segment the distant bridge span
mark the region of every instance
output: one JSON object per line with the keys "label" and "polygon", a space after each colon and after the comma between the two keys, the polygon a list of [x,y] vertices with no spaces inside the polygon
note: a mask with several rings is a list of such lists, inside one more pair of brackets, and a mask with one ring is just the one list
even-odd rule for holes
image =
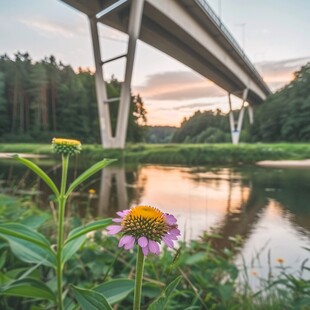
{"label": "distant bridge span", "polygon": [[[84,0],[61,0],[69,5],[86,14],[89,18],[91,29],[96,67],[96,85],[102,144],[107,148],[115,147],[123,148],[125,145],[129,106],[131,81],[136,44],[138,38],[183,63],[210,80],[227,91],[229,95],[230,112],[230,122],[233,142],[238,143],[243,120],[245,100],[249,103],[249,109],[250,121],[253,117],[251,107],[264,101],[271,92],[268,87],[232,36],[209,6],[205,0]],[[129,34],[127,53],[108,60],[102,60],[101,58],[97,25],[98,21],[102,23]],[[122,84],[121,97],[108,99],[104,83],[102,65],[126,56],[125,80]],[[112,134],[108,103],[119,100],[120,106],[115,137]],[[235,120],[231,109],[230,94],[240,97],[243,101],[238,120]]]}

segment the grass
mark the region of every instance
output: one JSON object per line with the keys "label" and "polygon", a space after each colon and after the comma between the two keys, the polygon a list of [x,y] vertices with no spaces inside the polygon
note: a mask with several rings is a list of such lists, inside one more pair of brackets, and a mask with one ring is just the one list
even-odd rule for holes
{"label": "grass", "polygon": [[[298,160],[310,158],[310,144],[276,143],[278,144],[244,144],[234,145],[228,144],[164,144],[160,145],[146,144],[129,144],[125,150],[113,149],[104,149],[99,145],[83,145],[83,157],[93,160],[98,160],[104,157],[109,158],[116,158],[121,161],[126,161],[126,163],[147,163],[170,164],[193,165],[216,164],[252,164],[258,161],[265,160],[290,160],[294,159]],[[52,150],[50,144],[0,144],[0,152],[26,153],[45,154],[52,155]]]}

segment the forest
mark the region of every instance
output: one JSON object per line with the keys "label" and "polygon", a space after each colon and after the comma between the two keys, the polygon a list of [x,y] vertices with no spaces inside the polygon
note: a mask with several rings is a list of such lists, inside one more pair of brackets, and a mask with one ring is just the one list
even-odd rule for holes
{"label": "forest", "polygon": [[294,79],[287,85],[283,88],[267,98],[267,100],[260,106],[255,109],[255,120],[254,125],[250,127],[249,134],[250,141],[257,142],[257,141],[268,142],[306,142],[310,141],[310,63],[308,63],[294,74]]}
{"label": "forest", "polygon": [[[251,127],[245,114],[241,136],[241,142],[305,142],[310,141],[310,62],[295,73],[294,78],[288,85],[268,97],[264,103],[258,106],[254,107],[254,123]],[[176,130],[172,138],[171,142],[182,143],[217,143],[230,141],[230,132],[228,115],[218,111],[205,111],[203,112],[197,111],[190,117],[184,120],[180,128]]]}
{"label": "forest", "polygon": [[[94,74],[89,70],[84,71],[80,69],[76,72],[69,66],[59,62],[52,56],[38,62],[33,61],[28,53],[17,53],[14,59],[10,59],[7,55],[0,56],[0,142],[46,142],[55,136],[78,137],[85,143],[100,143],[97,107]],[[141,96],[131,96],[130,116],[128,126],[127,141],[136,142],[142,141],[145,129],[142,125],[146,124],[146,112]],[[112,77],[107,84],[108,97],[119,97],[121,83]],[[117,102],[110,105],[112,129],[115,131],[118,106]]]}
{"label": "forest", "polygon": [[[35,63],[28,53],[17,53],[14,59],[10,59],[7,55],[0,56],[0,142],[46,142],[55,136],[78,137],[85,143],[100,143],[94,74],[89,70],[79,69],[76,73],[72,67],[56,61],[55,57],[51,56]],[[259,106],[254,107],[254,125],[250,126],[245,116],[241,138],[241,142],[306,142],[310,140],[310,62],[295,73],[294,79],[287,85],[275,93],[269,96],[265,102]],[[219,110],[213,111],[197,111],[190,117],[184,119],[179,128],[166,126],[147,126],[147,112],[142,97],[138,94],[131,96],[131,104],[127,136],[127,142],[166,143],[218,143],[231,142],[228,115]],[[107,83],[107,90],[109,98],[119,96],[121,83],[113,77]],[[115,130],[118,107],[118,102],[109,105],[112,122],[112,130]]]}

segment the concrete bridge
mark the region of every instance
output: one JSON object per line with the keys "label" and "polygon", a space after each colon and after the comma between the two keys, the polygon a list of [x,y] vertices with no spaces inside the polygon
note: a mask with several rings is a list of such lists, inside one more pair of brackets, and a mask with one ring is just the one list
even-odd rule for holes
{"label": "concrete bridge", "polygon": [[[253,122],[253,113],[252,106],[265,100],[271,92],[243,51],[223,24],[205,0],[69,0],[61,0],[89,16],[96,69],[96,88],[102,144],[106,148],[124,148],[125,144],[130,100],[130,88],[137,38],[178,60],[210,80],[228,92],[228,102],[230,106],[230,123],[233,143],[238,143],[245,110],[245,102],[248,102],[248,107],[250,122]],[[105,60],[101,58],[97,24],[102,23],[128,34],[128,44],[127,53]],[[104,82],[103,68],[104,64],[121,58],[126,57],[125,77],[122,86],[120,98],[108,98]],[[111,124],[109,110],[109,104],[118,100],[120,105],[115,136],[112,135]],[[236,120],[232,111],[230,97],[231,93],[242,99],[242,103],[238,118]]]}

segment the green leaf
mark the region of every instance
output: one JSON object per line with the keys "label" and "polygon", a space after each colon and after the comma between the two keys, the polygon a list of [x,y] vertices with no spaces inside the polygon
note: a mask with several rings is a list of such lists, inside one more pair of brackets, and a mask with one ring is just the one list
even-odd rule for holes
{"label": "green leaf", "polygon": [[40,299],[48,299],[54,301],[55,301],[55,296],[51,289],[47,286],[41,281],[34,279],[29,278],[25,279],[17,280],[13,282],[8,286],[4,288],[0,291],[2,296],[11,296],[26,297]]}
{"label": "green leaf", "polygon": [[233,286],[228,284],[224,285],[219,285],[218,288],[220,295],[225,303],[226,302],[232,297],[232,296],[234,292],[233,291]]}
{"label": "green leaf", "polygon": [[20,223],[28,227],[35,229],[39,227],[48,219],[48,215],[46,214],[42,215],[32,215],[20,221]]}
{"label": "green leaf", "polygon": [[152,299],[158,297],[160,295],[161,291],[160,287],[157,285],[153,283],[144,283],[142,289],[142,296],[144,296]]}
{"label": "green leaf", "polygon": [[41,234],[31,229],[24,225],[17,223],[8,223],[6,224],[1,224],[0,227],[0,234],[14,237],[23,239],[27,241],[29,241],[35,244],[47,249],[50,249],[50,244],[48,240]]}
{"label": "green leaf", "polygon": [[172,281],[162,293],[148,308],[148,310],[161,310],[166,308],[166,304],[167,304],[172,294],[172,293],[179,283],[182,277],[180,276],[173,281]]}
{"label": "green leaf", "polygon": [[73,291],[76,299],[83,310],[112,310],[112,308],[106,299],[103,295],[97,292],[92,290],[84,289],[73,286],[72,287]]}
{"label": "green leaf", "polygon": [[186,259],[185,264],[188,265],[195,265],[206,258],[206,253],[202,252],[199,252],[193,255],[191,255]]}
{"label": "green leaf", "polygon": [[107,227],[108,225],[112,224],[112,220],[111,218],[107,218],[107,219],[100,220],[98,221],[92,222],[84,226],[73,229],[69,234],[67,240],[65,241],[65,245],[66,244],[79,237],[88,233],[89,232]]}
{"label": "green leaf", "polygon": [[[0,286],[3,286],[11,282],[12,279],[10,278],[6,272],[4,273],[0,271]],[[0,297],[1,295],[1,289],[0,291]]]}
{"label": "green leaf", "polygon": [[53,191],[57,198],[59,197],[59,192],[55,184],[45,172],[39,167],[34,163],[31,161],[21,157],[17,154],[16,154],[12,157],[30,169],[40,177],[50,188]]}
{"label": "green leaf", "polygon": [[8,251],[3,251],[0,255],[0,268],[1,270],[4,265],[6,260],[7,252]]}
{"label": "green leaf", "polygon": [[112,280],[104,283],[94,288],[94,290],[100,293],[105,296],[105,297],[110,304],[113,304],[118,302],[127,297],[128,294],[133,291],[134,286],[134,282],[133,280],[125,279],[115,279],[117,280]]}
{"label": "green leaf", "polygon": [[79,249],[85,241],[86,239],[86,234],[92,231],[105,228],[106,227],[112,223],[112,220],[109,218],[90,223],[82,227],[79,227],[74,229],[69,233],[68,238],[65,242],[65,245],[63,251],[63,262],[65,262],[73,256]]}
{"label": "green leaf", "polygon": [[79,237],[72,240],[65,245],[63,249],[62,255],[62,259],[63,263],[64,263],[72,257],[79,249],[85,241],[87,236],[83,235]]}
{"label": "green leaf", "polygon": [[49,241],[41,234],[21,224],[15,223],[9,223],[5,224],[0,224],[0,236],[8,242],[13,253],[20,259],[25,262],[32,263],[41,263],[47,266],[54,267],[56,263],[56,258],[54,252],[51,250]]}
{"label": "green leaf", "polygon": [[67,191],[66,196],[67,197],[69,196],[74,189],[84,181],[100,170],[116,160],[117,159],[103,159],[103,160],[95,164],[88,169],[79,176],[70,186]]}

